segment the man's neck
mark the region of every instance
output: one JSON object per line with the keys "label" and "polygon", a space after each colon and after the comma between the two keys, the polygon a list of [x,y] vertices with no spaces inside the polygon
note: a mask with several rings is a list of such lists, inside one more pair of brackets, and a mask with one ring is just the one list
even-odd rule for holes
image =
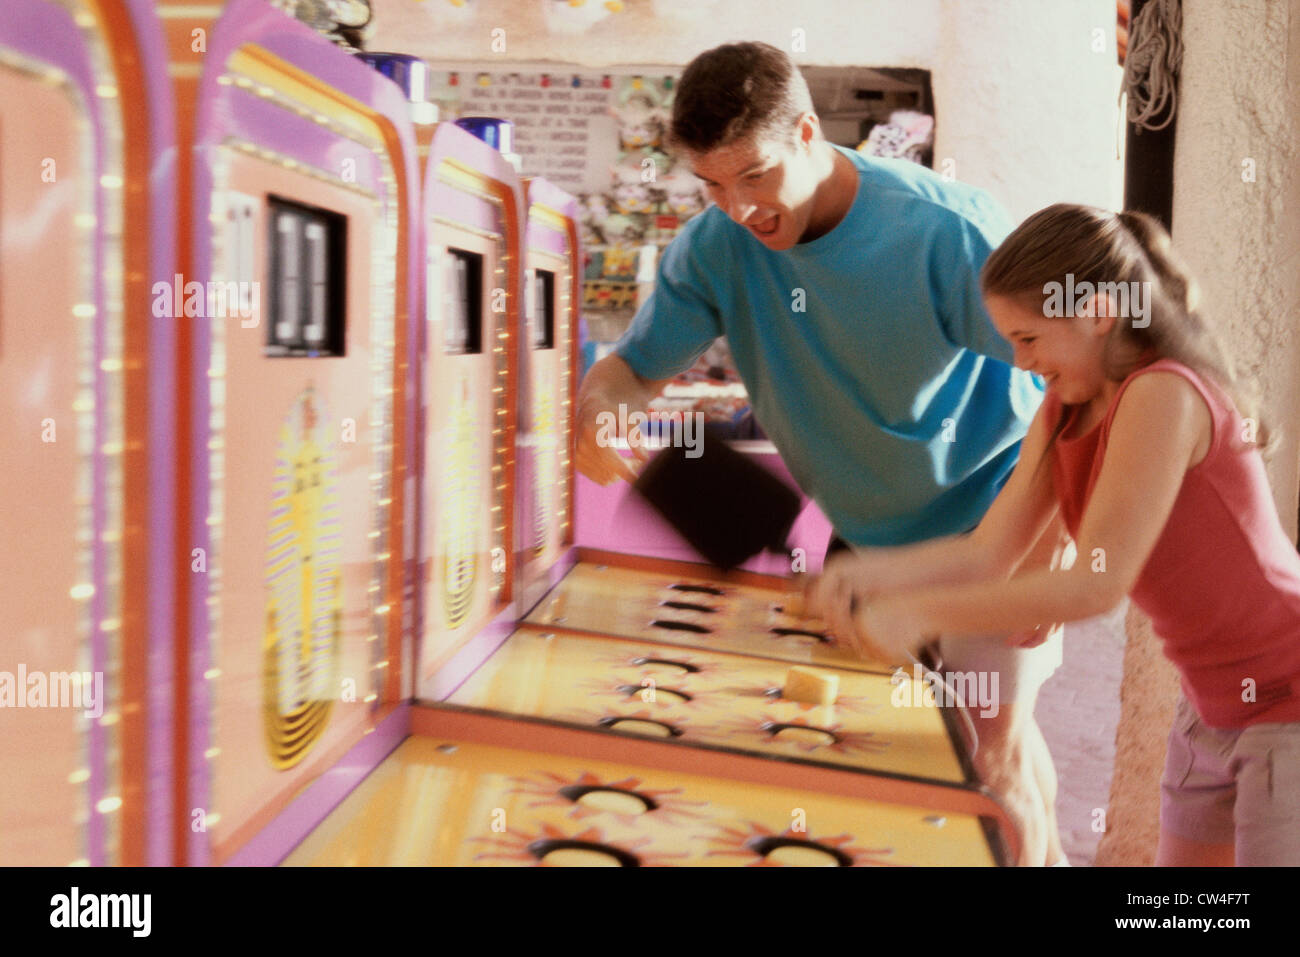
{"label": "man's neck", "polygon": [[851,160],[844,156],[829,143],[822,140],[822,147],[826,160],[826,172],[814,193],[812,214],[807,227],[799,242],[810,242],[830,232],[844,219],[852,205],[856,196],[858,178],[856,168]]}

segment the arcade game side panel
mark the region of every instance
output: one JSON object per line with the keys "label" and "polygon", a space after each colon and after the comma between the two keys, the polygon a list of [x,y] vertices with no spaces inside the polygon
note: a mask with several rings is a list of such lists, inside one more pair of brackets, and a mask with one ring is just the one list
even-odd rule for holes
{"label": "arcade game side panel", "polygon": [[170,179],[166,161],[171,142],[165,75],[161,75],[161,33],[149,4],[138,0],[33,1],[0,20],[0,247],[0,414],[15,427],[0,434],[1,485],[0,668],[6,784],[0,791],[0,864],[144,864],[164,859],[168,848],[149,839],[166,833],[168,753],[149,750],[151,724],[166,730],[169,672],[165,644],[149,644],[150,627],[169,615],[165,523],[149,522],[167,485],[166,422],[150,422],[166,408],[168,321],[150,310],[148,276],[169,271]]}
{"label": "arcade game side panel", "polygon": [[412,246],[414,172],[411,130],[401,93],[384,78],[259,0],[232,0],[213,31],[199,93],[191,217],[196,273],[208,294],[197,343],[207,363],[194,397],[197,501],[207,503],[197,533],[205,558],[191,646],[190,792],[204,825],[190,861],[223,863],[286,809],[298,793],[357,745],[401,694],[403,499],[408,468],[409,365],[397,361],[408,350],[410,304],[415,298]]}
{"label": "arcade game side panel", "polygon": [[425,688],[438,669],[507,609],[512,598],[514,487],[518,307],[521,282],[522,191],[516,172],[497,151],[454,125],[443,123],[433,133],[423,199],[426,282],[421,385],[422,440],[420,553],[421,631],[417,692]]}
{"label": "arcade game side panel", "polygon": [[522,615],[536,603],[552,584],[552,573],[573,541],[573,507],[572,416],[576,392],[581,270],[581,259],[576,200],[546,180],[538,178],[527,180],[528,215],[525,230],[525,321],[520,343],[520,419],[517,455],[516,537],[515,542],[519,608]]}

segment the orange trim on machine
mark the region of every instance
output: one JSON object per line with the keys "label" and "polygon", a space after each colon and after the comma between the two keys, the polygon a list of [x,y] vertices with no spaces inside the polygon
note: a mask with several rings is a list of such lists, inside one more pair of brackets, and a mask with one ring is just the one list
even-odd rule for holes
{"label": "orange trim on machine", "polygon": [[[409,278],[409,237],[414,224],[410,218],[423,216],[420,207],[405,201],[417,184],[406,183],[406,168],[400,160],[402,154],[401,141],[391,122],[383,114],[373,113],[372,118],[381,131],[389,155],[398,159],[392,166],[395,175],[398,212],[398,230],[394,343],[392,425],[388,552],[386,657],[388,661],[381,700],[384,705],[402,700],[402,644],[407,595],[406,588],[405,535],[414,533],[405,526],[405,509],[408,447],[405,435],[406,422],[407,374],[411,361],[407,332],[409,317],[415,305],[408,300]],[[412,572],[412,601],[419,586],[418,575]],[[374,727],[380,719],[373,715],[369,726]]]}
{"label": "orange trim on machine", "polygon": [[[515,557],[513,545],[515,533],[516,448],[518,424],[519,310],[518,292],[522,289],[522,271],[525,251],[521,246],[509,260],[506,327],[509,332],[506,338],[507,377],[505,403],[506,417],[505,438],[506,460],[503,464],[504,484],[502,503],[505,531],[505,582],[499,604],[502,608],[514,599]],[[505,182],[489,178],[489,187],[502,203],[506,236],[522,236],[521,211],[514,202],[516,194]]]}
{"label": "orange trim on machine", "polygon": [[[566,234],[572,256],[572,265],[570,271],[570,313],[568,320],[570,363],[568,420],[572,423],[577,411],[577,400],[581,367],[579,326],[583,289],[583,263],[578,259],[581,249],[577,224],[571,219],[566,217]],[[561,540],[564,547],[574,544],[576,529],[576,458],[572,444],[576,437],[570,432],[571,443],[568,450],[567,499],[568,530]]]}
{"label": "orange trim on machine", "polygon": [[[193,222],[189,219],[194,206],[194,138],[197,115],[197,97],[203,56],[192,49],[194,29],[210,32],[215,20],[208,14],[212,7],[203,0],[168,0],[158,11],[165,29],[175,110],[176,164],[176,270],[183,275],[196,275]],[[175,681],[173,735],[173,862],[181,866],[188,864],[191,834],[188,810],[192,805],[190,791],[190,639],[191,592],[194,576],[178,572],[174,589],[175,621],[173,651]],[[175,403],[175,568],[189,569],[193,544],[188,540],[194,517],[191,503],[194,477],[193,378],[194,323],[182,322],[176,324]],[[174,15],[189,7],[196,8],[192,17]]]}
{"label": "orange trim on machine", "polygon": [[130,867],[147,864],[148,594],[148,560],[149,472],[148,468],[149,324],[129,321],[129,317],[150,315],[149,269],[150,177],[150,120],[145,93],[142,65],[130,16],[120,0],[98,0],[95,9],[105,34],[119,93],[123,134],[123,253],[124,261],[122,347],[123,351],[122,558],[121,629],[121,763],[120,864]]}
{"label": "orange trim on machine", "polygon": [[796,761],[779,761],[732,752],[725,749],[660,741],[617,733],[567,727],[539,719],[497,716],[446,705],[416,705],[411,710],[411,734],[626,764],[635,764],[666,771],[727,778],[763,786],[775,786],[978,816],[992,821],[997,839],[989,841],[994,855],[1003,865],[1018,860],[1021,841],[1005,810],[986,787],[948,786],[899,776],[842,769]]}

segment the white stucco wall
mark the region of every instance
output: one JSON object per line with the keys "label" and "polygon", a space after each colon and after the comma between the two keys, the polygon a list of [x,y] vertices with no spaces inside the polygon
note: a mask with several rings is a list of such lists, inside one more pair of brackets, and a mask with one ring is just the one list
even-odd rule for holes
{"label": "white stucco wall", "polygon": [[[1281,519],[1293,536],[1296,530],[1300,412],[1300,196],[1300,4],[1285,0],[1184,0],[1184,59],[1175,154],[1173,232],[1175,244],[1200,282],[1207,313],[1225,331],[1225,340],[1243,372],[1259,381],[1266,401],[1264,412],[1284,439],[1268,465]],[[1243,181],[1244,160],[1254,160],[1254,182]]]}
{"label": "white stucco wall", "polygon": [[[803,29],[808,53],[799,55],[801,62],[835,65],[922,66],[935,54],[943,0],[808,0],[802,3],[774,0],[626,0],[624,13],[609,15],[584,32],[570,35],[548,29],[543,0],[471,0],[462,13],[445,0],[374,0],[376,32],[370,48],[414,53],[433,60],[550,60],[594,67],[631,63],[684,64],[704,49],[727,42],[759,40],[790,50],[794,29]],[[503,55],[492,53],[492,28],[506,29],[507,52]],[[600,0],[586,0],[589,7],[599,6]]]}
{"label": "white stucco wall", "polygon": [[[548,61],[594,67],[635,64],[684,65],[699,52],[726,41],[761,40],[790,51],[798,35],[806,50],[792,53],[799,64],[923,68],[931,71],[936,104],[936,166],[950,158],[956,178],[989,189],[1018,220],[1047,203],[1065,200],[1115,207],[1120,204],[1122,176],[1117,150],[1119,68],[1116,64],[1114,0],[809,0],[796,4],[783,0],[627,0],[624,13],[610,15],[579,35],[548,31],[541,0],[475,0],[460,12],[445,0],[375,0],[376,29],[369,48],[416,54],[436,63]],[[504,28],[505,53],[492,53],[492,29]],[[1103,49],[1094,52],[1094,30],[1099,31]]]}
{"label": "white stucco wall", "polygon": [[1035,0],[946,0],[938,23],[939,45],[935,61],[930,64],[936,104],[936,169],[947,158],[954,159],[956,178],[988,189],[1004,203],[1016,221],[1051,203],[1064,201],[1118,208],[1122,199],[1122,165],[1116,149],[1121,137],[1117,101],[1122,71],[1117,63],[1115,45],[1115,6],[1112,0],[1070,0],[1066,2]]}

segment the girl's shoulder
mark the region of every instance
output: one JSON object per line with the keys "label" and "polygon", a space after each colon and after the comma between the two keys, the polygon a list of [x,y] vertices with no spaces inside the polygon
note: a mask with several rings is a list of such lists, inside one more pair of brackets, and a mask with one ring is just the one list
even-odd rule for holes
{"label": "girl's shoulder", "polygon": [[1184,401],[1197,395],[1207,408],[1213,423],[1217,426],[1224,417],[1235,411],[1230,400],[1217,383],[1178,360],[1167,358],[1161,358],[1141,367],[1130,374],[1121,385],[1110,410],[1112,417],[1125,393],[1137,380],[1145,380],[1140,388],[1145,397],[1161,399],[1170,402]]}
{"label": "girl's shoulder", "polygon": [[[1115,417],[1123,406],[1125,415],[1138,415],[1162,417],[1174,422],[1186,413],[1205,415],[1209,432],[1209,443],[1202,461],[1212,455],[1221,444],[1220,439],[1235,417],[1235,411],[1230,400],[1217,384],[1183,363],[1173,359],[1159,359],[1134,371],[1124,380],[1109,409],[1103,423],[1103,435],[1109,434]],[[1129,402],[1123,402],[1127,394]]]}

